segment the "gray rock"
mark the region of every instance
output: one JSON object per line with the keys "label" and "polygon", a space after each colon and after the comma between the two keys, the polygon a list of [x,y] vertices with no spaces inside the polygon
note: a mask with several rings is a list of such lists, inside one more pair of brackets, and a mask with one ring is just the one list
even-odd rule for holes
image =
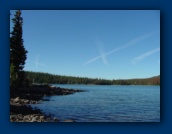
{"label": "gray rock", "polygon": [[68,119],[66,120],[62,121],[64,122],[76,122],[74,120]]}
{"label": "gray rock", "polygon": [[27,121],[28,120],[29,122],[30,118],[28,116],[24,116],[23,119],[23,120]]}
{"label": "gray rock", "polygon": [[19,98],[20,97],[15,98],[13,101],[14,103],[18,103],[20,99]]}
{"label": "gray rock", "polygon": [[36,116],[32,118],[31,122],[37,122],[38,116]]}
{"label": "gray rock", "polygon": [[45,117],[44,116],[40,116],[40,120],[42,120],[43,121]]}
{"label": "gray rock", "polygon": [[29,100],[25,100],[24,102],[25,104],[29,104]]}
{"label": "gray rock", "polygon": [[31,118],[32,118],[35,116],[33,115],[28,116]]}
{"label": "gray rock", "polygon": [[18,120],[23,120],[23,116],[20,114],[17,115]]}
{"label": "gray rock", "polygon": [[30,116],[28,116],[28,121],[31,121],[32,119],[32,117]]}

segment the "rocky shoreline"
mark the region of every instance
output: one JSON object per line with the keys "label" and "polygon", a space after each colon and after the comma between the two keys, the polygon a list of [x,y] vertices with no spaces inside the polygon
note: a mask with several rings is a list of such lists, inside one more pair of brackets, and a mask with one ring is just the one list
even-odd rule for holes
{"label": "rocky shoreline", "polygon": [[44,114],[40,109],[34,109],[29,105],[32,104],[36,104],[40,102],[38,101],[50,101],[46,99],[41,99],[45,96],[62,95],[67,95],[72,94],[76,92],[84,92],[84,90],[79,90],[69,89],[57,87],[46,85],[31,85],[33,86],[23,88],[19,88],[15,89],[11,88],[10,95],[10,121],[13,122],[74,122],[76,121],[70,119],[62,120],[58,119],[60,118],[53,117],[49,113],[49,115]]}

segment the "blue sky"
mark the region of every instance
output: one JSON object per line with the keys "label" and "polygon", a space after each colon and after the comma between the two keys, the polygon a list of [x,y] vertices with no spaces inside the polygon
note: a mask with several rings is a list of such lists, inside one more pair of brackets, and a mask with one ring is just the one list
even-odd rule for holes
{"label": "blue sky", "polygon": [[[24,46],[28,51],[26,63],[24,69],[30,71],[36,71],[62,75],[86,77],[98,78],[113,79],[143,78],[155,76],[160,74],[160,10],[22,10],[22,15],[24,23],[23,26],[23,32]],[[13,17],[14,11],[9,11],[12,13],[11,17]],[[10,23],[10,30],[13,24]]]}

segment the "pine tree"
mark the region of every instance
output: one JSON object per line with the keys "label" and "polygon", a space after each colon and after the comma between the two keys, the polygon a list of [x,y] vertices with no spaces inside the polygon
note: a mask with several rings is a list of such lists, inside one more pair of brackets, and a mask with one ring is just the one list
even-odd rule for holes
{"label": "pine tree", "polygon": [[[25,75],[23,70],[27,56],[26,57],[27,52],[24,47],[23,43],[22,34],[23,32],[22,28],[23,22],[23,18],[21,16],[21,11],[19,10],[17,10],[12,21],[14,25],[13,24],[13,29],[11,33],[9,34],[11,35],[10,38],[10,69],[13,69],[11,70],[10,71],[10,78],[14,78],[9,80],[11,80],[11,84],[14,83],[18,86],[23,86],[25,78]],[[11,86],[13,86],[12,84]]]}

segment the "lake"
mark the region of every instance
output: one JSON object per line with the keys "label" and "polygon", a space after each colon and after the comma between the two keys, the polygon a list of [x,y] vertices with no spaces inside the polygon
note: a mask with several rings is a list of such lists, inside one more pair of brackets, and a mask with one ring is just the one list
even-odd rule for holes
{"label": "lake", "polygon": [[81,85],[55,84],[51,85],[64,88],[77,89],[82,89],[87,91],[85,92],[79,92],[69,95],[57,96],[45,97],[45,99],[49,99],[51,101],[43,101],[40,103],[32,106],[41,109],[45,113],[51,114],[55,117],[59,118],[62,120],[68,119],[72,119],[78,122],[160,122],[160,86],[129,86],[107,85]]}

